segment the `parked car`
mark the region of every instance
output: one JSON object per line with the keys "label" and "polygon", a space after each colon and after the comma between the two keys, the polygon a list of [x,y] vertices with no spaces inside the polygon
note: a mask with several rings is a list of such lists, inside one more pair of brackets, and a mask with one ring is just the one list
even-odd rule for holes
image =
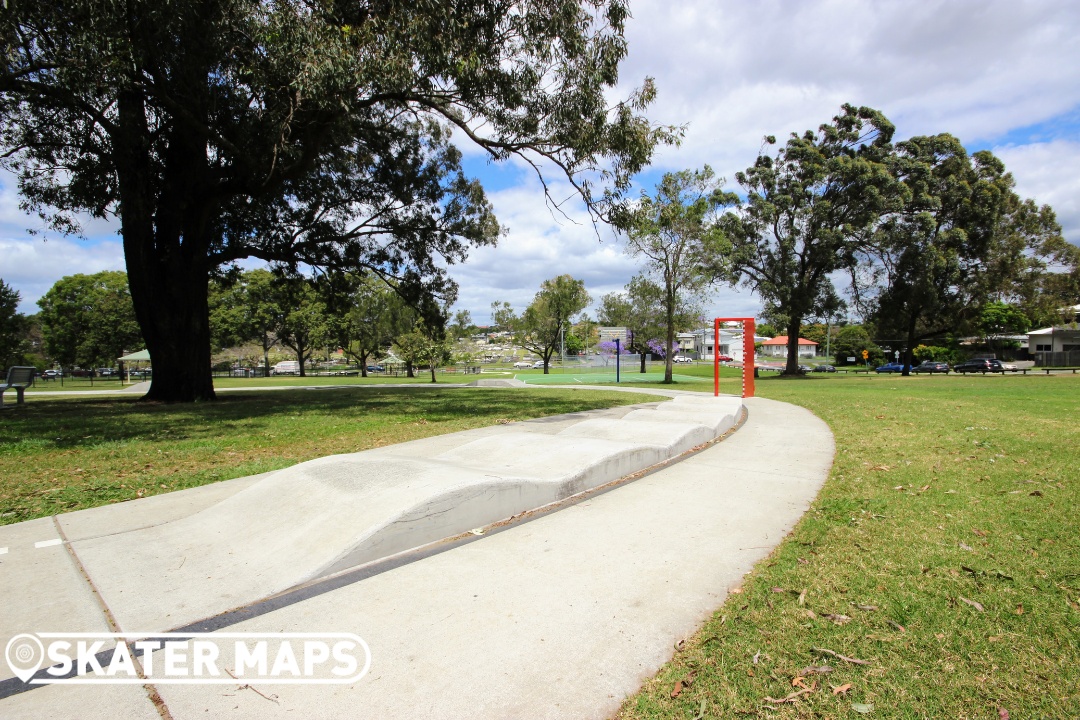
{"label": "parked car", "polygon": [[384,372],[384,367],[378,364],[371,364],[366,366],[366,372]]}
{"label": "parked car", "polygon": [[540,360],[534,362],[531,367],[533,369],[543,369],[545,365],[544,361]]}
{"label": "parked car", "polygon": [[722,362],[732,362],[733,360],[734,359],[730,356],[724,355],[720,355],[718,359]]}
{"label": "parked car", "polygon": [[947,363],[935,361],[923,361],[920,365],[916,366],[911,369],[911,372],[916,373],[943,373],[947,374],[950,372],[950,368]]}
{"label": "parked car", "polygon": [[[980,372],[985,374],[987,372],[1003,372],[1000,368],[1000,362],[982,358],[965,361],[957,364],[953,366],[953,371],[958,373],[965,374],[971,372]],[[999,367],[996,369],[993,363],[997,363]]]}
{"label": "parked car", "polygon": [[836,368],[834,366],[826,364],[821,364],[823,365],[818,365],[813,368],[813,372],[834,373],[836,372]]}
{"label": "parked car", "polygon": [[902,373],[905,367],[903,363],[897,363],[888,363],[875,369],[875,373]]}
{"label": "parked car", "polygon": [[516,369],[529,369],[533,367],[533,364],[527,361],[520,361],[514,363],[513,367]]}
{"label": "parked car", "polygon": [[47,369],[40,374],[43,379],[57,379],[61,377],[61,371],[53,369]]}
{"label": "parked car", "polygon": [[1018,372],[1018,369],[1016,365],[1012,363],[1008,363],[994,360],[992,363],[996,363],[1000,365],[1002,372],[1008,371],[1009,372]]}
{"label": "parked car", "polygon": [[803,373],[807,373],[812,371],[811,367],[803,364],[799,364],[798,367],[799,372]]}
{"label": "parked car", "polygon": [[671,360],[675,363],[693,363],[693,359],[685,356],[676,356]]}
{"label": "parked car", "polygon": [[289,374],[296,375],[300,373],[299,361],[281,361],[274,365],[270,374],[279,375]]}

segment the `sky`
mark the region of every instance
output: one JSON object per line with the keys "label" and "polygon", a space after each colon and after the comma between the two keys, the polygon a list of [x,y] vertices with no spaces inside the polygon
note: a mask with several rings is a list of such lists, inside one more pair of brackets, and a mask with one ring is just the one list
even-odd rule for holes
{"label": "sky", "polygon": [[[828,122],[845,102],[881,110],[897,127],[896,139],[945,131],[958,137],[970,151],[990,149],[1014,175],[1019,195],[1053,206],[1067,239],[1080,245],[1080,4],[1072,0],[960,0],[891,2],[883,0],[629,0],[632,17],[627,24],[628,51],[613,98],[624,98],[647,77],[654,77],[659,97],[646,113],[652,122],[687,126],[682,145],[658,150],[651,168],[636,179],[640,186],[650,191],[664,172],[710,166],[724,179],[753,164],[766,134],[782,139]],[[565,204],[566,217],[552,211],[534,174],[517,163],[494,165],[464,143],[465,169],[482,181],[506,234],[496,247],[474,250],[466,262],[450,269],[461,288],[455,310],[468,309],[477,324],[489,322],[491,302],[508,300],[519,312],[530,302],[543,280],[567,273],[584,281],[596,307],[604,294],[621,290],[640,267],[608,228],[596,232],[581,206]],[[97,221],[86,226],[87,240],[28,234],[41,222],[21,211],[11,178],[0,174],[0,277],[22,294],[21,312],[36,312],[36,301],[61,276],[125,267],[115,225]],[[720,286],[702,298],[710,315],[751,316],[760,312],[761,302],[749,290]],[[554,196],[569,196],[569,188],[555,179]]]}

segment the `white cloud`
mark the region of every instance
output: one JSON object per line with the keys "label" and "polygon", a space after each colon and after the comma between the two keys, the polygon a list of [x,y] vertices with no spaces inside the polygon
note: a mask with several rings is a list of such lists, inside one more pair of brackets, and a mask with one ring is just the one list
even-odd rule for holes
{"label": "white cloud", "polygon": [[79,273],[91,274],[105,270],[124,270],[123,250],[118,240],[87,242],[62,238],[45,240],[32,237],[0,237],[0,257],[5,258],[1,278],[21,293],[19,311],[28,314],[38,312],[36,301],[48,291],[56,281],[65,276]]}
{"label": "white cloud", "polygon": [[1003,161],[1016,180],[1016,191],[1023,197],[1033,198],[1040,204],[1049,204],[1055,211],[1065,237],[1075,244],[1080,244],[1080,173],[1076,172],[1080,164],[1080,142],[1059,140],[1052,142],[995,148],[993,152]]}
{"label": "white cloud", "polygon": [[686,0],[674,5],[658,0],[637,0],[631,7],[634,17],[628,26],[630,55],[622,70],[623,95],[646,75],[655,76],[660,96],[650,115],[655,121],[690,125],[682,148],[663,151],[658,163],[668,170],[710,163],[724,176],[751,165],[765,134],[784,135],[813,128],[832,117],[844,102],[872,106],[884,112],[897,126],[900,137],[948,131],[967,143],[992,140],[1008,131],[1050,119],[1080,105],[1080,46],[1071,40],[1080,32],[1080,7],[1072,2],[963,1],[875,2],[852,0],[825,2],[761,2]]}

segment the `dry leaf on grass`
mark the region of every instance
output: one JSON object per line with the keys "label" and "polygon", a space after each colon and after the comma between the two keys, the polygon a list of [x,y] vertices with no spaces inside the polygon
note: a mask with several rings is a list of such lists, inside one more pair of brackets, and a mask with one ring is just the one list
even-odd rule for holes
{"label": "dry leaf on grass", "polygon": [[976,528],[972,528],[972,532],[976,535],[980,537],[984,537],[988,536],[989,532]]}
{"label": "dry leaf on grass", "polygon": [[814,647],[810,649],[817,653],[831,656],[849,663],[861,665],[870,665],[869,661],[848,657],[828,649]]}
{"label": "dry leaf on grass", "polygon": [[792,693],[785,697],[780,699],[776,699],[769,697],[765,697],[763,701],[775,704],[792,703],[797,702],[798,698],[805,694],[811,693],[816,689],[817,685],[816,681],[809,687],[804,687],[797,691]]}
{"label": "dry leaf on grass", "polygon": [[863,714],[867,714],[872,713],[874,708],[873,704],[853,703],[851,707],[856,712]]}
{"label": "dry leaf on grass", "polygon": [[814,674],[826,674],[835,671],[832,667],[825,665],[821,666],[808,666],[799,671],[799,675],[804,676]]}
{"label": "dry leaf on grass", "polygon": [[984,612],[984,607],[981,603],[959,596],[957,598],[962,602],[974,608],[980,612]]}
{"label": "dry leaf on grass", "polygon": [[962,550],[971,552],[973,549],[972,547],[962,542],[959,543],[959,548]]}
{"label": "dry leaf on grass", "polygon": [[826,614],[821,616],[829,620],[838,625],[842,625],[852,620],[851,616],[847,616],[842,614]]}
{"label": "dry leaf on grass", "polygon": [[696,672],[690,672],[681,680],[677,681],[670,695],[672,699],[677,698],[685,688],[691,686],[696,676]]}
{"label": "dry leaf on grass", "polygon": [[845,694],[853,687],[851,683],[846,683],[839,686],[830,686],[832,690],[834,696],[839,695]]}

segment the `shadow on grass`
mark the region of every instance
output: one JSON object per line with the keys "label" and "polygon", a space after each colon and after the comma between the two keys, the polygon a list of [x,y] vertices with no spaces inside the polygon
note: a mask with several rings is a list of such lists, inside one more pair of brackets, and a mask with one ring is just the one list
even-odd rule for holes
{"label": "shadow on grass", "polygon": [[[14,445],[32,445],[36,450],[90,448],[133,440],[194,440],[238,433],[256,432],[287,421],[314,422],[331,418],[336,422],[387,421],[391,416],[402,421],[423,419],[435,423],[485,415],[515,419],[567,412],[567,398],[557,393],[510,393],[498,390],[472,389],[410,389],[365,387],[285,390],[263,393],[223,394],[215,402],[178,405],[141,402],[138,398],[89,398],[39,399],[3,416],[4,440],[0,442],[0,453],[12,451]],[[581,394],[573,410],[606,407],[613,403],[595,400]]]}

